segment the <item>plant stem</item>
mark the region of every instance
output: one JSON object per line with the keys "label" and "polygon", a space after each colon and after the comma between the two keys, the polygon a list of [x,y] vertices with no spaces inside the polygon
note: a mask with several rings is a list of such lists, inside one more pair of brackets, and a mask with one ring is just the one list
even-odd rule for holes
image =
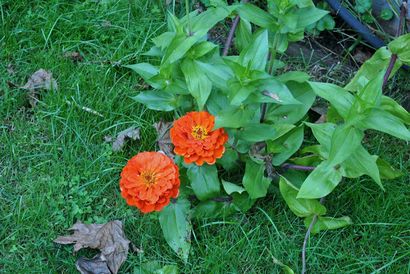
{"label": "plant stem", "polygon": [[[237,15],[234,20],[225,43],[223,51],[222,56],[227,56],[233,40],[235,32],[240,20],[240,16],[238,15]],[[242,3],[246,3],[250,0],[243,0]]]}
{"label": "plant stem", "polygon": [[[407,11],[407,0],[404,0],[400,8],[400,15],[399,20],[398,27],[396,31],[396,37],[399,37],[402,33],[403,28],[403,24]],[[388,81],[391,73],[397,60],[397,54],[392,54],[389,64],[383,79],[383,88],[384,88]]]}
{"label": "plant stem", "polygon": [[[302,269],[301,273],[304,274],[305,274],[306,270],[306,248],[307,242],[309,238],[311,231],[313,228],[313,227],[317,221],[318,217],[318,215],[314,215],[306,233],[303,244],[302,251]],[[323,196],[320,200],[320,203],[323,204],[324,202],[324,198]]]}
{"label": "plant stem", "polygon": [[185,10],[187,18],[188,29],[189,35],[190,37],[192,34],[192,29],[190,19],[189,12],[190,14],[189,0],[185,0]]}
{"label": "plant stem", "polygon": [[293,164],[286,163],[281,166],[284,169],[291,169],[305,171],[311,171],[315,169],[315,167],[311,166],[293,165],[295,164]]}

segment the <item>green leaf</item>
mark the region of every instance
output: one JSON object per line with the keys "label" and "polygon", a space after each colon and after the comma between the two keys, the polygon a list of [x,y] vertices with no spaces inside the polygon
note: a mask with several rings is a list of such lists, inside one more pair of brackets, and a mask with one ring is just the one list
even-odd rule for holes
{"label": "green leaf", "polygon": [[302,104],[286,105],[270,105],[267,112],[266,117],[266,121],[271,121],[275,123],[284,123],[293,124],[297,122],[304,117],[313,104],[315,100],[316,96],[312,90],[309,84],[305,83],[299,83],[295,81],[290,81],[286,83],[286,84],[294,98]]}
{"label": "green leaf", "polygon": [[299,9],[294,13],[297,17],[297,30],[303,30],[308,26],[318,21],[329,13],[328,11],[322,10],[315,7],[306,7],[308,8],[303,8]]}
{"label": "green leaf", "polygon": [[148,80],[159,73],[159,69],[156,67],[148,63],[137,63],[139,64],[127,65],[123,66],[130,69],[131,69],[140,75],[143,79],[147,81]]}
{"label": "green leaf", "polygon": [[305,122],[306,125],[311,128],[313,134],[317,141],[329,152],[331,147],[331,139],[334,132],[336,128],[336,125],[332,123],[324,123],[316,124]]}
{"label": "green leaf", "polygon": [[229,66],[223,63],[211,64],[198,61],[195,61],[216,87],[223,90],[228,90],[227,81],[233,77],[233,73]]}
{"label": "green leaf", "polygon": [[380,173],[380,177],[384,179],[394,179],[403,176],[403,174],[401,171],[397,170],[391,166],[388,162],[384,160],[379,157],[376,162],[378,169]]}
{"label": "green leaf", "polygon": [[330,102],[331,104],[344,119],[346,119],[349,113],[349,111],[354,101],[354,96],[347,91],[337,85],[326,83],[313,82],[309,82],[314,92],[319,96]]}
{"label": "green leaf", "polygon": [[400,119],[404,124],[409,125],[410,125],[410,113],[395,101],[391,98],[386,96],[382,96],[380,108],[381,108],[386,111]]}
{"label": "green leaf", "polygon": [[153,110],[166,111],[170,111],[174,110],[177,106],[177,100],[175,96],[175,95],[166,92],[156,91],[149,91],[145,92],[141,92],[136,96],[131,98],[138,102],[143,104],[148,108]]}
{"label": "green leaf", "polygon": [[275,129],[272,125],[266,124],[251,124],[244,126],[242,130],[239,132],[238,137],[239,138],[246,141],[251,142],[259,142],[271,139],[274,139],[277,135],[277,133]]}
{"label": "green leaf", "polygon": [[222,183],[225,191],[228,195],[231,195],[233,193],[238,193],[240,194],[246,190],[242,187],[236,184],[223,180],[222,179]]}
{"label": "green leaf", "polygon": [[370,0],[356,0],[355,3],[355,9],[358,13],[362,14],[371,9],[372,5],[372,1]]}
{"label": "green leaf", "polygon": [[382,94],[383,79],[384,77],[385,71],[383,70],[378,73],[374,78],[367,83],[363,89],[359,91],[359,98],[363,101],[365,102],[367,107],[375,107],[380,105]]}
{"label": "green leaf", "polygon": [[299,149],[303,142],[304,136],[304,130],[303,125],[292,130],[276,140],[267,142],[268,148],[268,152],[275,153],[272,158],[272,165],[278,166],[284,163],[290,157]]}
{"label": "green leaf", "polygon": [[360,127],[364,129],[371,129],[383,132],[403,140],[410,141],[410,132],[402,122],[400,119],[386,111],[376,108],[371,111],[370,115],[359,123]]}
{"label": "green leaf", "polygon": [[240,108],[232,108],[222,111],[216,115],[215,124],[214,128],[237,128],[241,127],[246,124],[249,124],[254,116],[258,108],[254,105],[247,105],[246,107]]}
{"label": "green leaf", "polygon": [[264,176],[265,167],[264,165],[260,165],[256,163],[251,160],[247,160],[246,164],[245,173],[243,179],[243,184],[251,199],[255,199],[266,196],[268,188],[270,184],[270,180]]}
{"label": "green leaf", "polygon": [[376,163],[379,157],[375,155],[370,155],[368,151],[361,145],[356,148],[355,152],[351,154],[349,158],[345,160],[342,164],[344,171],[344,176],[350,178],[356,178],[361,176],[365,174],[369,176],[380,186],[382,190],[385,190],[381,182],[378,165]]}
{"label": "green leaf", "polygon": [[234,168],[239,166],[237,162],[239,158],[237,152],[230,148],[226,148],[226,149],[222,157],[223,158],[217,159],[217,163],[222,165],[223,168],[228,171],[234,169]]}
{"label": "green leaf", "polygon": [[199,166],[191,164],[187,170],[187,175],[191,183],[192,188],[195,194],[199,200],[206,200],[210,198],[218,196],[220,192],[220,182],[218,177],[218,173],[215,165],[210,165],[204,164],[203,166]]}
{"label": "green leaf", "polygon": [[221,21],[227,17],[232,11],[233,7],[231,5],[230,7],[224,6],[220,6],[218,7],[213,8],[209,8],[204,12],[203,12],[191,19],[192,29],[193,32],[207,32],[220,21]]}
{"label": "green leaf", "polygon": [[246,212],[247,211],[252,207],[256,200],[257,199],[251,199],[248,193],[244,192],[240,194],[240,193],[235,192],[231,194],[231,195],[233,199],[232,202],[234,204],[238,211],[242,212]]}
{"label": "green leaf", "polygon": [[290,91],[286,85],[272,77],[270,77],[257,81],[257,88],[260,93],[255,93],[250,97],[249,101],[254,102],[263,103],[261,102],[268,103],[273,103],[283,105],[301,105],[302,103],[295,99]]}
{"label": "green leaf", "polygon": [[[386,69],[390,61],[391,57],[391,53],[386,47],[382,47],[375,52],[372,57],[365,62],[360,68],[353,78],[345,88],[346,90],[353,91],[358,91],[362,89],[366,84],[382,71]],[[401,63],[399,60],[394,67],[392,73],[390,77],[394,75],[394,73],[401,67]]]}
{"label": "green leaf", "polygon": [[252,27],[250,23],[250,22],[243,18],[241,18],[235,33],[235,38],[234,43],[235,41],[235,46],[238,50],[240,52],[244,49],[248,47],[252,41]]}
{"label": "green leaf", "polygon": [[386,21],[391,20],[393,18],[394,14],[392,10],[390,9],[392,8],[383,8],[380,13],[380,18]]}
{"label": "green leaf", "polygon": [[134,268],[134,274],[177,274],[179,273],[177,265],[169,265],[161,266],[161,263],[158,261],[150,261],[142,264]]}
{"label": "green leaf", "polygon": [[410,50],[409,52],[410,44],[410,33],[408,33],[397,38],[388,44],[388,48],[390,49],[393,54],[397,54],[400,61],[408,65],[410,65]]}
{"label": "green leaf", "polygon": [[267,58],[269,50],[268,43],[268,33],[267,29],[262,31],[258,32],[253,35],[251,44],[242,51],[239,58],[239,61],[241,65],[250,69],[257,70],[264,70],[266,66]]}
{"label": "green leaf", "polygon": [[[338,218],[328,217],[319,216],[316,223],[313,226],[311,233],[315,234],[321,231],[326,230],[331,230],[341,228],[352,224],[352,222],[350,218],[346,216]],[[304,224],[305,222],[305,227],[309,228],[311,221],[312,223],[313,216],[305,218]]]}
{"label": "green leaf", "polygon": [[298,194],[297,198],[315,199],[323,197],[327,195],[338,185],[342,178],[342,173],[340,168],[336,168],[328,164],[328,162],[324,161],[311,172],[302,185]]}
{"label": "green leaf", "polygon": [[197,219],[211,218],[215,218],[226,217],[236,212],[236,210],[234,206],[230,203],[224,202],[219,202],[211,200],[206,200],[208,201],[203,201],[198,204],[194,209],[193,213],[193,217]]}
{"label": "green leaf", "polygon": [[193,46],[195,44],[202,39],[204,39],[204,35],[207,33],[202,31],[198,32],[191,36],[186,37],[185,35],[183,36],[178,36],[174,39],[166,50],[162,62],[163,66],[165,64],[171,64],[179,60],[184,57],[187,53]]}
{"label": "green leaf", "polygon": [[190,92],[195,99],[198,105],[198,110],[202,110],[211,92],[212,88],[212,84],[207,77],[200,68],[193,60],[189,59],[184,59],[181,65],[181,68],[186,80],[187,85]]}
{"label": "green leaf", "polygon": [[270,14],[256,6],[251,4],[243,4],[245,5],[240,5],[237,10],[241,18],[243,18],[252,23],[263,28],[265,28],[273,30],[276,28],[275,23],[276,22],[277,22],[276,18]]}
{"label": "green leaf", "polygon": [[217,47],[218,46],[210,42],[204,41],[205,42],[201,42],[192,47],[189,52],[189,57],[194,60],[200,58],[216,49]]}
{"label": "green leaf", "polygon": [[165,239],[169,245],[185,263],[188,261],[189,250],[191,245],[191,232],[192,228],[189,213],[189,209],[190,205],[188,200],[183,199],[179,198],[178,200],[174,200],[166,207],[159,213],[159,222],[163,232]]}
{"label": "green leaf", "polygon": [[310,77],[307,73],[299,71],[289,71],[291,72],[286,72],[278,76],[275,78],[283,83],[285,83],[293,81],[299,83],[304,83],[308,81]]}
{"label": "green leaf", "polygon": [[335,166],[335,165],[339,164],[348,158],[351,154],[355,152],[360,145],[364,135],[363,131],[351,126],[340,125],[342,126],[337,126],[332,136],[330,149],[328,161],[329,161],[329,165]]}
{"label": "green leaf", "polygon": [[280,192],[286,203],[294,214],[299,217],[306,217],[314,215],[322,215],[326,214],[326,209],[320,202],[316,200],[304,199],[297,199],[296,197],[298,193],[298,189],[291,184],[287,179],[281,176],[279,184]]}

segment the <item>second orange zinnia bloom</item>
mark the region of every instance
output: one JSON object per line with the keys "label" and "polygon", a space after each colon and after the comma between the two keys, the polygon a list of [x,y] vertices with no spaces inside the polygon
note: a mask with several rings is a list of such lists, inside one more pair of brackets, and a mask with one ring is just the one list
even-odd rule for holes
{"label": "second orange zinnia bloom", "polygon": [[175,121],[170,131],[171,142],[175,145],[174,152],[178,155],[183,156],[186,163],[191,163],[195,162],[196,164],[201,166],[205,162],[211,165],[215,163],[217,158],[221,158],[225,150],[224,144],[228,141],[228,137],[223,128],[213,130],[215,121],[215,117],[205,111],[200,112],[189,112],[184,116]]}

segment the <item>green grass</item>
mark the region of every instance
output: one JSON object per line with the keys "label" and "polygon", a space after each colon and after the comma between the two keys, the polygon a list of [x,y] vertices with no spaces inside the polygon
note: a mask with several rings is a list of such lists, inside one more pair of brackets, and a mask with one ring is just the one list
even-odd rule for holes
{"label": "green grass", "polygon": [[[52,240],[64,233],[75,221],[102,222],[117,219],[124,221],[127,237],[144,252],[131,252],[120,273],[133,273],[142,262],[157,260],[164,264],[178,264],[181,273],[276,273],[281,271],[274,258],[288,265],[296,271],[300,271],[300,250],[306,230],[302,221],[291,213],[275,188],[270,196],[260,201],[245,215],[239,214],[225,220],[194,221],[194,234],[189,262],[185,266],[165,243],[157,220],[151,215],[140,215],[136,209],[128,207],[120,196],[118,187],[119,173],[128,159],[139,151],[155,149],[155,132],[151,125],[162,115],[148,111],[130,98],[141,88],[138,77],[119,65],[142,61],[139,54],[150,47],[150,38],[158,33],[164,25],[164,12],[158,1],[143,0],[127,1],[112,0],[100,1],[24,1],[0,0],[0,261],[0,273],[75,273],[75,261],[78,256],[94,254],[86,252],[72,255],[72,247],[55,245]],[[409,273],[410,248],[409,173],[410,166],[408,145],[383,135],[372,134],[367,144],[371,152],[379,154],[406,174],[402,178],[392,181],[385,181],[386,192],[381,192],[377,185],[367,178],[344,182],[325,201],[332,216],[350,215],[355,224],[343,229],[324,232],[311,237],[308,247],[308,268],[311,273],[368,273],[381,269],[383,273]],[[59,91],[41,93],[40,101],[35,109],[30,109],[25,92],[9,84],[24,85],[30,75],[40,68],[51,70],[59,85]],[[130,143],[123,152],[113,153],[109,144],[104,143],[104,136],[117,133],[132,125],[141,127],[142,140]],[[63,56],[65,51],[79,51],[85,59],[77,63]],[[84,111],[83,106],[101,113],[103,117]],[[14,74],[7,71],[7,64],[14,66]],[[394,90],[406,90],[400,84]]]}

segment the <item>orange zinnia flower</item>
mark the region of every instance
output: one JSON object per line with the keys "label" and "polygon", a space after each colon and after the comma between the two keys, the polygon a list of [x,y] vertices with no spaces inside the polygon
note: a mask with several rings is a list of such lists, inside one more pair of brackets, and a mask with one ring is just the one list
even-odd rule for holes
{"label": "orange zinnia flower", "polygon": [[183,156],[186,163],[191,163],[195,162],[196,164],[201,166],[205,162],[211,165],[215,163],[217,158],[221,158],[225,150],[224,145],[228,139],[228,135],[225,133],[223,128],[213,130],[215,119],[215,117],[205,111],[200,112],[191,112],[175,121],[170,131],[171,140],[175,147],[174,152],[179,155]]}
{"label": "orange zinnia flower", "polygon": [[178,168],[171,159],[162,153],[158,152],[142,152],[131,158],[123,169],[121,175],[120,183],[121,195],[126,200],[128,205],[137,207],[144,213],[161,210],[170,203],[170,199],[178,196],[180,184]]}

